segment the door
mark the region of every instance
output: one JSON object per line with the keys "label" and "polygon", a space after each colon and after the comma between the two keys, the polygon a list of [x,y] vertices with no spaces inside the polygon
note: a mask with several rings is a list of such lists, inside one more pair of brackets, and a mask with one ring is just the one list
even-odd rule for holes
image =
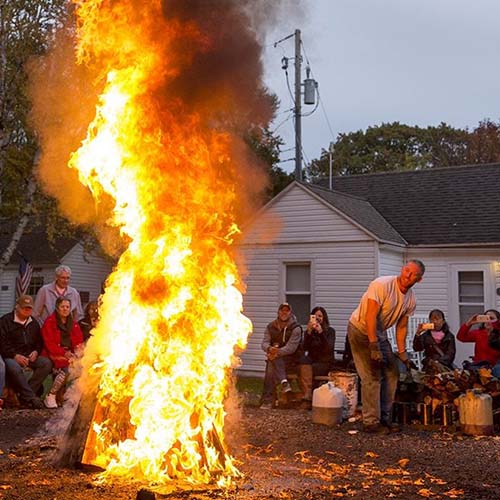
{"label": "door", "polygon": [[[456,334],[461,324],[465,323],[474,314],[482,313],[488,309],[496,308],[494,290],[494,273],[490,263],[480,263],[476,264],[454,264],[450,265],[450,301],[448,322],[451,330]],[[460,367],[463,360],[468,360],[473,353],[473,344],[463,343],[457,340],[457,351],[455,362]]]}

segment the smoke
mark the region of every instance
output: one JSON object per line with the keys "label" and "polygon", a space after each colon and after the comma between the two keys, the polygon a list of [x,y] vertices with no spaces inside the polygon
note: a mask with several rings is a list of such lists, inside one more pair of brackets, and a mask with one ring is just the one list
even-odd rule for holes
{"label": "smoke", "polygon": [[[273,114],[273,103],[263,83],[262,41],[289,2],[254,0],[170,0],[145,2],[141,0],[84,0],[78,2],[77,11],[85,12],[85,33],[68,26],[56,36],[54,49],[45,57],[30,64],[30,92],[33,104],[32,122],[39,135],[42,152],[38,174],[47,192],[59,200],[61,211],[74,222],[93,225],[108,253],[118,255],[112,224],[132,222],[120,218],[120,208],[137,207],[149,216],[145,233],[157,236],[175,232],[176,218],[190,221],[182,228],[192,232],[191,249],[196,256],[196,273],[219,275],[223,254],[213,242],[225,240],[235,212],[239,225],[253,212],[268,181],[264,167],[246,144],[246,135],[255,127],[267,126]],[[127,130],[127,138],[119,137],[117,143],[128,145],[116,169],[122,175],[105,186],[106,175],[99,177],[96,166],[87,187],[80,183],[79,174],[68,166],[73,155],[89,137],[95,139],[97,126],[88,127],[97,118],[103,90],[115,78],[121,82],[143,85],[125,105],[129,107],[120,116],[120,126]],[[117,312],[115,308],[122,296],[121,276],[108,280],[96,342],[90,341],[83,363],[91,363],[93,352],[108,354]],[[151,306],[178,292],[163,276],[146,268],[147,260],[157,259],[157,254],[144,255],[144,267],[134,274],[133,299]],[[129,188],[120,202],[105,194],[119,184]],[[141,184],[141,204],[135,205],[137,190],[127,182],[129,178]],[[208,213],[209,217],[195,217],[196,211]],[[205,281],[200,278],[199,288],[203,291]],[[176,217],[163,217],[171,211]],[[146,77],[142,72],[153,67]],[[107,158],[108,150],[98,159]],[[130,41],[123,37],[130,31]]]}
{"label": "smoke", "polygon": [[[151,7],[138,0],[115,3],[117,25],[124,20],[119,17],[128,9],[125,22],[130,23],[130,29],[143,29],[161,52],[164,63],[152,77],[158,80],[154,89],[159,121],[166,120],[160,109],[176,110],[179,116],[197,113],[206,129],[226,131],[232,135],[233,153],[240,166],[239,175],[234,180],[241,194],[239,213],[244,218],[254,209],[267,182],[263,167],[255,156],[246,146],[243,139],[251,127],[268,125],[273,113],[273,103],[263,83],[262,43],[268,30],[283,17],[287,18],[300,2],[288,0],[162,0],[160,19]],[[42,152],[39,168],[39,178],[48,193],[59,200],[61,210],[71,221],[95,225],[107,241],[111,240],[105,224],[114,202],[102,200],[96,206],[88,189],[79,183],[77,173],[67,167],[71,153],[79,147],[95,114],[96,105],[107,76],[108,63],[101,61],[107,58],[122,66],[130,63],[126,47],[119,54],[111,54],[100,48],[99,41],[105,31],[113,38],[113,30],[102,30],[98,19],[89,44],[93,47],[77,61],[75,53],[75,26],[66,26],[56,37],[53,49],[47,56],[31,62],[29,67],[30,79],[29,90],[33,105],[31,121],[39,136]],[[92,8],[97,11],[101,3],[97,2]],[[107,245],[108,252],[113,253],[112,245]],[[135,19],[140,27],[133,27]],[[93,2],[80,2],[84,6]]]}

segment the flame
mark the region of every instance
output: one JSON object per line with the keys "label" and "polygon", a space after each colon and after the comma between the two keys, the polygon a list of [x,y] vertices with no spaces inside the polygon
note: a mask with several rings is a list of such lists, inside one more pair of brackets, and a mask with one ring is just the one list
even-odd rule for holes
{"label": "flame", "polygon": [[[144,2],[134,9],[134,0],[118,2],[102,0],[73,1],[76,5],[78,63],[91,67],[102,88],[94,118],[79,149],[72,154],[68,165],[77,171],[80,182],[89,188],[98,206],[112,199],[113,212],[107,224],[119,228],[125,249],[107,282],[100,310],[100,322],[89,347],[98,353],[88,370],[99,377],[97,403],[84,454],[84,461],[105,468],[104,479],[116,476],[159,483],[180,479],[193,483],[226,485],[239,473],[224,440],[224,403],[228,388],[228,373],[234,360],[234,346],[244,347],[252,324],[242,313],[242,296],[232,248],[233,236],[239,231],[235,214],[238,194],[235,184],[238,169],[232,157],[232,134],[207,125],[207,120],[174,96],[164,96],[164,82],[175,77],[186,64],[210,42],[194,24],[164,18],[160,0]],[[181,29],[183,38],[192,42],[182,54],[167,49],[179,39]]]}

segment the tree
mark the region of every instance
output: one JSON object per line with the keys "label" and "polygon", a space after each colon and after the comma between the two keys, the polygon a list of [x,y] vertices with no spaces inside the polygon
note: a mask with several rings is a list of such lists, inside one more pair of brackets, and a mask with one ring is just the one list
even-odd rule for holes
{"label": "tree", "polygon": [[470,133],[468,144],[468,163],[489,163],[500,162],[500,120],[497,124],[489,119],[486,119],[481,121],[477,127]]}
{"label": "tree", "polygon": [[37,155],[37,141],[28,124],[30,105],[27,94],[27,76],[25,68],[30,57],[37,56],[44,53],[50,44],[52,34],[65,21],[67,0],[11,0],[7,2],[0,0],[0,217],[16,221],[16,228],[6,249],[1,249],[0,264],[0,274],[11,258],[31,216],[37,213],[37,209],[54,213],[54,202],[45,197],[39,189],[34,175],[35,159]]}
{"label": "tree", "polygon": [[254,153],[262,162],[266,169],[269,179],[269,184],[264,194],[264,202],[268,201],[286,187],[294,178],[293,174],[288,174],[278,165],[280,161],[280,148],[283,144],[282,138],[276,135],[268,128],[255,127],[247,136],[246,141]]}
{"label": "tree", "polygon": [[[371,127],[364,131],[360,130],[356,132],[340,134],[333,146],[332,161],[334,175],[346,175],[372,173],[386,171],[412,170],[462,164],[468,163],[469,131],[461,129],[456,129],[444,123],[436,127],[421,128],[417,126],[410,126],[394,122]],[[320,159],[313,161],[308,169],[308,174],[311,179],[328,176],[329,170],[329,152],[323,149]]]}

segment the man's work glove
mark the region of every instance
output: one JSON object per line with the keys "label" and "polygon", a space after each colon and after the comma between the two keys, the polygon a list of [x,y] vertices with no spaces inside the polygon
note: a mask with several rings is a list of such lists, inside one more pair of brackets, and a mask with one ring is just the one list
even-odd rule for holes
{"label": "man's work glove", "polygon": [[378,342],[370,342],[369,344],[370,356],[371,360],[375,363],[380,365],[384,363],[384,360],[382,352],[381,352],[379,347]]}
{"label": "man's work glove", "polygon": [[416,371],[418,369],[416,365],[409,358],[406,351],[402,351],[404,352],[398,352],[397,354],[402,363],[403,363],[409,371],[412,367]]}

